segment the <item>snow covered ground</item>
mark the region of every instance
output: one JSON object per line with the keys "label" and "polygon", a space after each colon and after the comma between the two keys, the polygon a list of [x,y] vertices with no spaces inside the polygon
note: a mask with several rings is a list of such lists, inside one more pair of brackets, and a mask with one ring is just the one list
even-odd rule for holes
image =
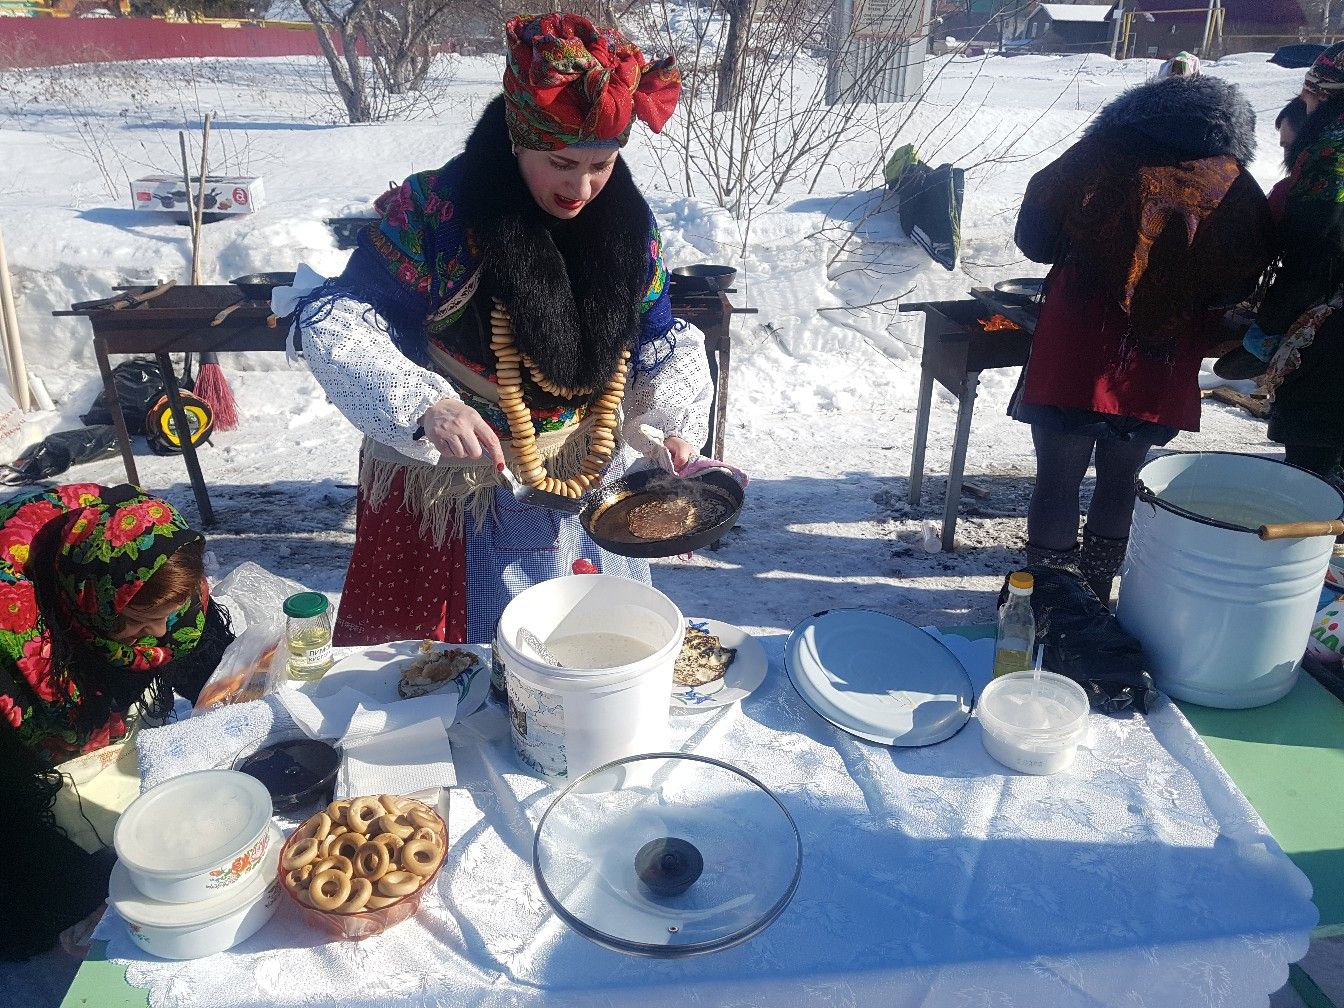
{"label": "snow covered ground", "polygon": [[[1155,72],[1157,63],[1083,56],[933,60],[929,96],[900,133],[934,163],[952,160],[968,168],[961,268],[946,272],[905,239],[889,212],[865,221],[862,247],[828,271],[837,226],[874,205],[875,170],[887,154],[875,139],[852,143],[815,192],[794,191],[753,223],[745,255],[740,225],[709,204],[670,190],[654,144],[639,138],[626,151],[662,225],[669,265],[715,260],[739,267],[735,302],[760,309],[736,320],[726,457],[754,476],[740,524],[718,551],[657,564],[655,581],[686,610],[755,628],[788,629],[810,613],[834,606],[878,607],[917,623],[960,624],[988,621],[1001,576],[1021,560],[1024,510],[1034,471],[1028,430],[1003,415],[1016,372],[985,372],[973,429],[967,476],[980,493],[965,496],[956,553],[925,553],[920,523],[939,519],[955,410],[940,389],[936,400],[923,505],[905,505],[923,316],[899,316],[890,305],[853,311],[818,311],[897,297],[919,300],[963,297],[970,286],[1044,272],[1021,257],[1010,241],[1017,207],[1029,176],[1068,146],[1101,103]],[[30,367],[52,390],[65,426],[77,426],[98,385],[87,321],[49,317],[74,301],[107,296],[114,284],[186,277],[191,257],[187,230],[162,216],[128,209],[127,178],[180,171],[177,133],[214,111],[213,170],[265,176],[266,204],[259,213],[204,228],[205,282],[307,262],[321,271],[338,272],[344,261],[323,219],[366,212],[389,181],[440,164],[453,155],[500,79],[498,59],[452,59],[438,109],[414,120],[356,127],[341,125],[319,87],[323,71],[316,60],[213,60],[0,72],[0,215]],[[339,593],[353,533],[356,436],[301,366],[290,370],[279,354],[225,357],[244,423],[201,453],[219,521],[209,540],[220,574],[248,558],[333,596]],[[1298,89],[1302,77],[1250,54],[1207,68],[1243,86],[1260,116],[1257,176],[1266,188],[1279,176],[1273,115]],[[1202,433],[1182,436],[1172,447],[1276,453],[1261,423],[1232,407],[1205,402]],[[156,457],[140,449],[141,480],[196,516],[181,459]],[[122,467],[116,459],[78,468],[70,477],[117,483]]]}

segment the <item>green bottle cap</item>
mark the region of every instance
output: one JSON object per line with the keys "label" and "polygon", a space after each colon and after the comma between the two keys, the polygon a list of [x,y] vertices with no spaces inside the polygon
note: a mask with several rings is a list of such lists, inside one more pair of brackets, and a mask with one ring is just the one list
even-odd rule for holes
{"label": "green bottle cap", "polygon": [[303,592],[288,596],[283,605],[283,611],[286,616],[300,618],[311,618],[322,614],[327,611],[329,604],[325,595],[317,592]]}

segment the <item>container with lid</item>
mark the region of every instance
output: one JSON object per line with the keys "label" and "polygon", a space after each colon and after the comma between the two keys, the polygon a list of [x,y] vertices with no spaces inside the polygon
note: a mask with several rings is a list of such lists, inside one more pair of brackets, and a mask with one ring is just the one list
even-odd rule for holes
{"label": "container with lid", "polygon": [[113,844],[135,887],[151,899],[171,903],[187,903],[209,899],[241,884],[258,871],[271,845],[272,798],[262,783],[244,773],[219,769],[198,771],[173,778],[145,792],[128,807],[118,821],[113,834]]}
{"label": "container with lid", "polygon": [[192,903],[165,903],[148,897],[138,889],[125,862],[118,861],[110,874],[108,902],[123,919],[133,940],[146,951],[161,958],[179,960],[201,958],[233,947],[259,930],[272,916],[280,897],[278,866],[284,835],[272,823],[268,828],[268,844],[256,871],[248,874],[241,883],[212,898]]}
{"label": "container with lid", "polygon": [[1046,671],[1017,671],[995,678],[982,691],[977,710],[985,749],[994,759],[1011,769],[1030,774],[1051,774],[1065,770],[1072,764],[1078,746],[1087,735],[1089,700],[1083,688],[1067,677]]}
{"label": "container with lid", "polygon": [[993,667],[993,677],[1030,668],[1035,642],[1035,623],[1031,600],[1034,583],[1033,575],[1024,571],[1015,571],[1008,578],[1008,596],[999,610],[997,620],[997,633]]}
{"label": "container with lid", "polygon": [[318,679],[333,666],[331,618],[328,599],[320,592],[301,592],[288,597],[283,604],[283,610],[287,618],[286,637],[289,655],[288,662],[289,676],[294,679],[309,681]]}
{"label": "container with lid", "polygon": [[298,810],[315,803],[327,804],[333,799],[335,782],[342,758],[342,748],[338,742],[315,739],[298,729],[271,735],[241,750],[233,760],[232,769],[256,778],[265,786],[272,799],[273,809],[277,812]]}
{"label": "container with lid", "polygon": [[786,909],[799,883],[803,847],[794,821],[779,799],[755,778],[721,761],[691,754],[657,753],[616,760],[577,779],[552,803],[538,824],[533,853],[534,872],[542,894],[565,924],[593,942],[624,953],[663,958],[683,957],[731,948],[761,932]]}

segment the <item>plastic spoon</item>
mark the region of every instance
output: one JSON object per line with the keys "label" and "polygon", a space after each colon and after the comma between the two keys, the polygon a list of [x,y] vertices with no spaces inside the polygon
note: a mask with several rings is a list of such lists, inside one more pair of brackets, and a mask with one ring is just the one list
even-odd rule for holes
{"label": "plastic spoon", "polygon": [[545,645],[536,635],[526,628],[520,628],[517,632],[517,640],[522,644],[528,647],[543,660],[554,667],[561,668],[566,667]]}

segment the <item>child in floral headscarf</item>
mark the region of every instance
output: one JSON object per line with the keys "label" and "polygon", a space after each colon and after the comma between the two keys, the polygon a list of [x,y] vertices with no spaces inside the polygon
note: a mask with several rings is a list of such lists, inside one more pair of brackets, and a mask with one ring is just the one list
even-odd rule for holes
{"label": "child in floral headscarf", "polygon": [[203,573],[203,540],[170,505],[132,486],[109,488],[75,483],[0,504],[0,809],[14,842],[0,865],[0,887],[23,926],[7,929],[0,943],[0,959],[22,958],[47,950],[62,931],[102,906],[111,862],[110,851],[87,852],[58,826],[53,811],[64,780],[55,767],[75,757],[107,747],[125,737],[133,710],[150,719],[163,719],[171,709],[173,690],[194,698],[232,638],[224,615],[210,599]]}

